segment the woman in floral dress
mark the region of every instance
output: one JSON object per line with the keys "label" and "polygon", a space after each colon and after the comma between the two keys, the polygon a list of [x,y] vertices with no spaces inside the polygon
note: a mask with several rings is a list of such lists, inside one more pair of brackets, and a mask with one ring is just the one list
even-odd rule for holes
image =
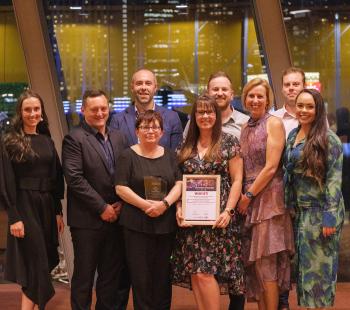
{"label": "woman in floral dress", "polygon": [[340,233],[344,218],[344,204],[341,191],[342,169],[342,145],[337,135],[327,128],[325,105],[319,91],[304,89],[296,99],[296,115],[300,125],[289,134],[284,158],[285,176],[285,190],[286,204],[288,208],[292,208],[296,211],[295,228],[296,254],[296,271],[298,304],[303,307],[316,309],[333,306],[337,276]]}
{"label": "woman in floral dress", "polygon": [[220,293],[231,293],[237,295],[244,294],[243,269],[241,253],[240,228],[238,224],[238,214],[235,209],[238,200],[240,196],[242,184],[242,160],[240,156],[239,144],[237,138],[221,132],[221,113],[214,98],[202,94],[196,101],[193,107],[189,131],[187,137],[178,153],[179,162],[184,174],[198,174],[221,175],[220,200],[220,214],[214,226],[198,226],[188,227],[183,222],[181,202],[177,206],[177,220],[180,227],[178,231],[172,259],[173,273],[173,284],[193,289],[194,294],[198,309],[220,309]]}

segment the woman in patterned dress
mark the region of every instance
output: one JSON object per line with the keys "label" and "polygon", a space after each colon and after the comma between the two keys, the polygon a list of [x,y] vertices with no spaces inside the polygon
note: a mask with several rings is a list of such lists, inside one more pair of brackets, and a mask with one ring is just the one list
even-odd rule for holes
{"label": "woman in patterned dress", "polygon": [[187,227],[183,222],[181,202],[177,206],[177,220],[180,227],[178,231],[172,258],[173,274],[173,284],[193,289],[194,295],[199,310],[207,309],[216,310],[220,309],[220,293],[231,293],[237,295],[244,294],[243,267],[241,256],[240,228],[238,224],[238,213],[234,210],[241,193],[242,181],[242,160],[240,156],[239,144],[237,138],[221,132],[221,112],[216,104],[215,99],[206,95],[202,95],[195,102],[192,111],[189,132],[178,154],[180,165],[184,174],[208,174],[221,176],[220,199],[220,214],[214,226],[199,226]]}
{"label": "woman in patterned dress", "polygon": [[304,89],[296,99],[296,116],[299,121],[299,127],[293,130],[288,137],[284,158],[285,176],[285,194],[287,207],[296,210],[295,227],[296,251],[296,271],[298,304],[303,307],[315,309],[334,306],[335,288],[337,278],[339,243],[341,230],[344,218],[344,204],[341,191],[342,169],[342,145],[337,135],[327,128],[325,104],[320,93],[315,90]]}
{"label": "woman in patterned dress", "polygon": [[277,309],[279,293],[290,289],[290,255],[294,253],[293,232],[290,216],[285,207],[284,202],[283,174],[281,160],[285,142],[285,134],[282,121],[278,118],[267,113],[269,108],[273,101],[273,96],[271,88],[266,80],[260,79],[253,79],[243,88],[242,101],[246,109],[250,112],[250,118],[247,124],[242,128],[241,137],[241,151],[244,163],[244,192],[238,206],[239,212],[246,215],[244,227],[243,246],[245,269],[246,267],[247,298],[258,301],[260,310],[264,309],[273,310]]}

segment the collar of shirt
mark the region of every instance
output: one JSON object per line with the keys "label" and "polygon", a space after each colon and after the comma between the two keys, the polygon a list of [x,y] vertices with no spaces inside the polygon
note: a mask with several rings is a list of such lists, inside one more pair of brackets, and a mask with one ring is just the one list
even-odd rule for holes
{"label": "collar of shirt", "polygon": [[106,127],[105,132],[105,136],[98,131],[96,128],[92,127],[91,126],[87,124],[85,120],[83,120],[82,123],[82,127],[92,134],[93,135],[98,139],[101,140],[105,140],[105,137],[107,137],[108,139],[109,134],[109,130],[107,126]]}
{"label": "collar of shirt", "polygon": [[229,117],[223,125],[226,124],[231,123],[235,123],[235,116],[234,118],[235,114],[235,112],[231,107],[231,111],[232,111]]}
{"label": "collar of shirt", "polygon": [[288,112],[284,104],[283,107],[277,110],[273,111],[272,115],[278,116],[282,118],[291,118],[296,119],[296,116]]}
{"label": "collar of shirt", "polygon": [[[135,103],[134,105],[136,117],[136,120],[138,118],[139,114],[139,112]],[[153,101],[153,106],[151,110],[155,110],[155,104]]]}
{"label": "collar of shirt", "polygon": [[[96,136],[98,132],[99,134],[99,131],[95,128],[86,123],[86,121],[84,120],[82,120],[81,124],[81,128],[82,127],[89,132],[95,136]],[[108,131],[108,127],[106,124],[105,131],[106,129],[105,133],[108,134],[109,130]]]}

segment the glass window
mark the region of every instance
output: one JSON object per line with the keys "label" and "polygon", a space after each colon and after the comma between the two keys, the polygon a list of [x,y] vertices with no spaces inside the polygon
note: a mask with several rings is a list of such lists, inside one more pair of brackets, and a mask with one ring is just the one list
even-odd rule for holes
{"label": "glass window", "polygon": [[178,1],[174,0],[162,1],[84,1],[84,6],[71,6],[68,1],[50,0],[47,9],[47,18],[53,45],[65,110],[71,125],[80,119],[75,114],[80,111],[82,93],[88,88],[102,88],[109,94],[115,111],[121,111],[131,103],[129,87],[132,74],[137,68],[145,67],[153,70],[157,75],[159,90],[155,103],[189,112],[195,95],[203,91],[210,74],[223,69],[231,76],[235,93],[239,94],[248,75],[266,73],[257,39],[249,1]]}
{"label": "glass window", "polygon": [[9,119],[13,116],[17,98],[24,89],[24,88],[28,86],[26,66],[17,28],[11,1],[1,1],[0,4],[0,133],[6,128],[9,123]]}
{"label": "glass window", "polygon": [[349,1],[314,1],[310,0],[296,1],[281,0],[282,6],[292,60],[294,65],[300,67],[306,71],[307,86],[319,89],[327,103],[329,125],[339,136],[343,143],[344,155],[343,178],[343,194],[346,207],[346,221],[344,226],[340,251],[340,264],[338,278],[342,281],[349,281],[350,276],[348,248],[349,240],[349,223],[350,197],[349,193],[350,177],[350,124],[349,113],[350,103],[349,99],[350,95],[350,6]]}
{"label": "glass window", "polygon": [[[11,1],[0,1],[0,134],[9,127],[10,119],[14,113],[17,98],[23,90],[28,85],[26,67],[15,20],[14,14]],[[3,276],[5,261],[5,255],[7,231],[7,217],[6,212],[0,205],[0,283],[3,282]]]}
{"label": "glass window", "polygon": [[289,1],[283,0],[281,1],[292,60],[294,65],[303,69],[307,72],[307,81],[309,87],[314,87],[320,90],[328,104],[328,112],[334,114],[336,109],[342,106],[350,107],[350,102],[348,102],[350,77],[350,6],[348,1]]}

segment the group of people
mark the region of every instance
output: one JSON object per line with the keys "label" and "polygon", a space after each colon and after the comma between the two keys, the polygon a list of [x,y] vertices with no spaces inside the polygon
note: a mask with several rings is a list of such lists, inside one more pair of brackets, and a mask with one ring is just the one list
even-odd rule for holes
{"label": "group of people", "polygon": [[[153,98],[157,90],[157,81],[153,72],[146,69],[135,71],[130,85],[134,103],[123,112],[113,115],[108,127],[109,108],[106,94],[98,89],[84,92],[81,112],[85,116],[80,126],[64,137],[62,148],[62,168],[51,139],[43,102],[38,94],[28,90],[19,99],[12,130],[5,135],[1,144],[1,201],[9,213],[9,227],[6,278],[22,286],[22,309],[43,309],[54,293],[49,274],[57,263],[58,233],[63,231],[62,209],[60,201],[63,197],[63,174],[67,184],[67,223],[70,228],[74,251],[74,270],[71,283],[71,309],[91,309],[93,283],[96,287],[96,309],[126,309],[131,286],[134,308],[145,310],[171,309],[172,284],[190,288],[193,292],[198,309],[220,310],[220,294],[230,294],[230,309],[244,309],[245,300],[258,302],[260,310],[289,309],[288,292],[291,288],[291,260],[294,264],[298,303],[301,307],[318,309],[332,306],[334,302],[340,235],[344,217],[344,205],[341,191],[342,145],[337,136],[328,129],[325,105],[319,92],[305,88],[305,73],[300,69],[292,67],[282,73],[283,108],[271,112],[274,96],[268,81],[258,78],[249,81],[242,90],[242,102],[249,116],[234,109],[231,105],[234,94],[230,77],[222,71],[210,76],[206,91],[195,100],[189,120],[183,134],[180,120],[176,112],[155,105]],[[220,175],[220,211],[214,225],[190,225],[185,221],[181,197],[183,175]],[[154,177],[162,186],[163,195],[159,198],[147,197],[145,182],[146,177]]]}

